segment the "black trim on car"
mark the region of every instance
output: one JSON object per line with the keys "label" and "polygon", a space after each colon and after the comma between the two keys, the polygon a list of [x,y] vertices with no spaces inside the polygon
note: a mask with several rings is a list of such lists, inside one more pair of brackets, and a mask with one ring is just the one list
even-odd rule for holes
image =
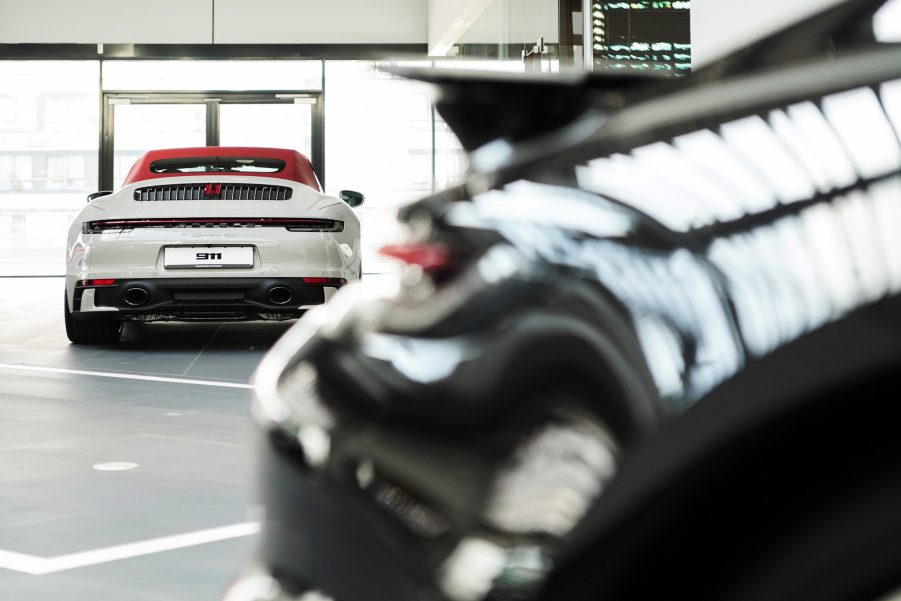
{"label": "black trim on car", "polygon": [[[115,285],[103,286],[90,285],[91,280],[78,282],[75,287],[73,315],[77,318],[109,317],[111,313],[106,311],[80,313],[83,294],[86,289],[95,289],[94,306],[117,309],[112,315],[119,318],[146,316],[177,316],[201,318],[205,316],[237,317],[262,313],[295,316],[302,314],[305,306],[322,304],[325,300],[325,285],[309,284],[299,277],[254,277],[244,278],[224,277],[204,278],[159,278],[115,279]],[[129,291],[141,290],[141,294],[129,299]],[[278,296],[273,295],[273,290],[278,290]]]}
{"label": "black trim on car", "polygon": [[120,231],[141,228],[180,228],[243,228],[266,227],[282,227],[293,232],[341,232],[344,228],[343,221],[326,219],[304,218],[252,218],[232,217],[226,218],[211,217],[207,218],[168,218],[97,220],[82,223],[82,234],[98,234],[108,231]]}
{"label": "black trim on car", "polygon": [[149,186],[134,189],[134,201],[175,201],[198,200],[287,200],[292,197],[293,191],[291,187],[263,184],[235,183],[209,183],[172,184]]}

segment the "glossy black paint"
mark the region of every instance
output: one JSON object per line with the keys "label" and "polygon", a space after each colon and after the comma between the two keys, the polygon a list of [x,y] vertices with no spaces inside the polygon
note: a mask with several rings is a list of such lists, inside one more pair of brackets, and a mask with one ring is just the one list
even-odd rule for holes
{"label": "glossy black paint", "polygon": [[[413,239],[450,248],[456,264],[432,279],[412,268],[398,297],[367,299],[353,286],[297,324],[273,350],[257,374],[256,414],[266,433],[264,496],[268,509],[259,564],[293,589],[319,589],[341,601],[392,599],[649,599],[654,598],[875,600],[901,584],[899,569],[871,557],[879,546],[834,515],[873,506],[859,531],[869,533],[883,523],[887,550],[901,542],[897,513],[889,510],[901,449],[893,428],[901,410],[885,393],[901,356],[901,244],[895,232],[901,216],[901,48],[873,36],[874,17],[889,3],[863,0],[842,5],[676,83],[609,89],[572,84],[585,107],[548,128],[521,129],[474,149],[466,183],[403,209]],[[473,80],[473,98],[488,97],[509,84]],[[845,573],[831,567],[841,550],[858,550]],[[451,106],[463,83],[438,77]],[[610,95],[632,98],[624,110],[611,110]],[[510,118],[523,124],[530,108],[520,103]]]}

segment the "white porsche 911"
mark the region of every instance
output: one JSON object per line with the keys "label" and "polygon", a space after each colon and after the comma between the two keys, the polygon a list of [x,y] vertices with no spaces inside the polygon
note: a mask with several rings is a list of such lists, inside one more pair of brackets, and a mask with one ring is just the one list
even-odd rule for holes
{"label": "white porsche 911", "polygon": [[300,316],[306,309],[324,302],[342,285],[361,276],[360,223],[352,208],[363,203],[362,193],[342,190],[338,198],[325,195],[308,159],[297,151],[267,148],[203,147],[150,151],[135,163],[120,190],[89,195],[89,204],[77,215],[68,232],[65,311],[66,334],[73,343],[109,343],[119,339],[123,321],[215,319],[288,319]]}

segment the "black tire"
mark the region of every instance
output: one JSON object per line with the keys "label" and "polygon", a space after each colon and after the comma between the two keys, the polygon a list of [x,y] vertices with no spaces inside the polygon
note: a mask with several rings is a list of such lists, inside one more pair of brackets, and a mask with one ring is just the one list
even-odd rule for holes
{"label": "black tire", "polygon": [[120,338],[122,327],[121,321],[111,318],[95,318],[83,320],[75,319],[69,309],[67,299],[64,295],[64,317],[67,337],[73,344],[105,344],[117,342]]}

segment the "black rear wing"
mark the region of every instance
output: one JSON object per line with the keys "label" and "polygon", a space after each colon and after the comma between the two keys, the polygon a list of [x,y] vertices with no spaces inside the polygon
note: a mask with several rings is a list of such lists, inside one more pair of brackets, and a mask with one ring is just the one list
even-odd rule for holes
{"label": "black rear wing", "polygon": [[520,74],[421,68],[396,68],[387,70],[403,77],[433,84],[439,89],[434,106],[455,133],[466,151],[469,152],[496,138],[516,142],[550,132],[570,122],[591,108],[605,112],[621,109],[631,91],[659,84],[665,78],[643,74],[528,73]]}

